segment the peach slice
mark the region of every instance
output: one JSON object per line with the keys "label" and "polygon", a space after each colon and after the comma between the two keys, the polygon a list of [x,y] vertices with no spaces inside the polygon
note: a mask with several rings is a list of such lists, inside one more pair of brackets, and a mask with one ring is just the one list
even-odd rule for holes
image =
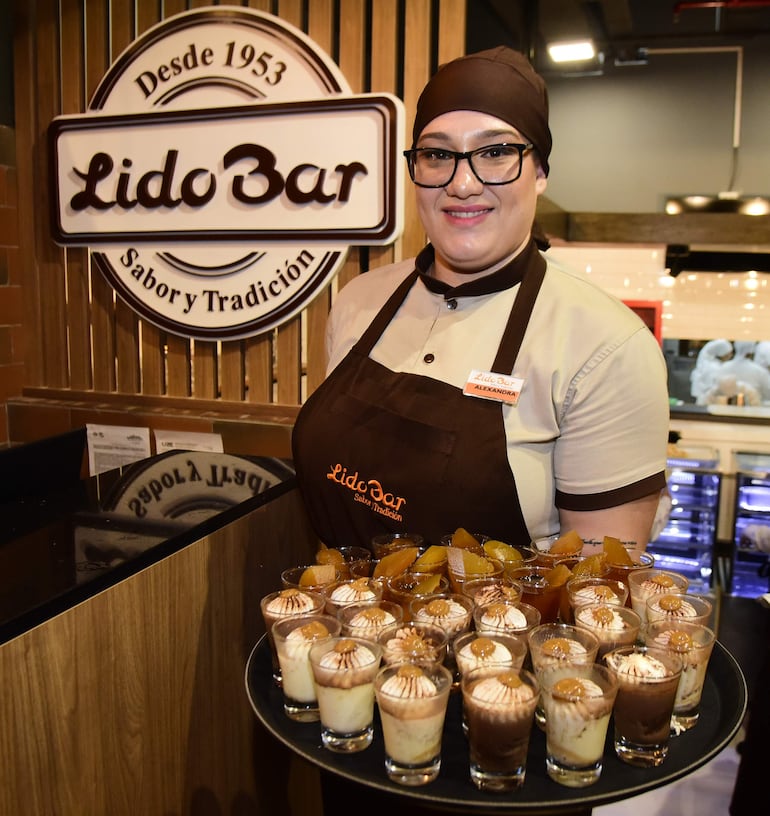
{"label": "peach slice", "polygon": [[509,564],[523,561],[523,557],[520,551],[508,544],[498,540],[490,539],[483,544],[483,548],[487,555]]}
{"label": "peach slice", "polygon": [[325,585],[334,581],[337,574],[337,570],[333,564],[318,564],[310,566],[305,569],[300,577],[299,582],[299,587],[308,587]]}
{"label": "peach slice", "polygon": [[549,586],[555,587],[564,585],[573,575],[571,570],[564,564],[557,564],[546,573],[544,577]]}
{"label": "peach slice", "polygon": [[418,547],[406,547],[401,549],[394,551],[382,557],[376,566],[372,578],[389,577],[402,574],[414,563],[419,553]]}
{"label": "peach slice", "polygon": [[578,533],[574,530],[570,530],[553,542],[548,552],[554,555],[558,554],[565,555],[579,554],[583,547],[584,542]]}
{"label": "peach slice", "polygon": [[609,564],[623,566],[632,566],[634,562],[620,539],[610,536],[604,536],[603,543],[603,550]]}
{"label": "peach slice", "polygon": [[462,527],[458,527],[452,535],[451,542],[452,546],[463,549],[469,549],[474,550],[479,548],[480,544],[479,540]]}

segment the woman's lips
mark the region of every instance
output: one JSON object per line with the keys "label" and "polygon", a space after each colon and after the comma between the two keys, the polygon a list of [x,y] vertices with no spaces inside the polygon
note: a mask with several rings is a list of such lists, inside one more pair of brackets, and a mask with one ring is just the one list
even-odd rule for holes
{"label": "woman's lips", "polygon": [[480,217],[492,211],[491,208],[459,209],[444,209],[444,214],[451,218],[461,220],[472,220]]}

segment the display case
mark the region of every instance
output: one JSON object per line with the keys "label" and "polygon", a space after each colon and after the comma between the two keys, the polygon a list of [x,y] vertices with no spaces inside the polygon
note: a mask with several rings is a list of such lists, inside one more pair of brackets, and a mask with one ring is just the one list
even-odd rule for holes
{"label": "display case", "polygon": [[718,469],[719,461],[718,453],[713,448],[681,448],[682,455],[669,458],[667,462],[669,491],[672,505],[668,522],[657,538],[648,545],[648,551],[654,554],[656,566],[685,574],[690,581],[690,589],[695,592],[708,592],[712,584],[714,549],[716,541],[722,476]]}
{"label": "display case", "polygon": [[770,591],[770,558],[767,553],[770,548],[770,454],[739,452],[735,454],[736,466],[736,484],[732,564],[730,593],[744,597],[758,597]]}

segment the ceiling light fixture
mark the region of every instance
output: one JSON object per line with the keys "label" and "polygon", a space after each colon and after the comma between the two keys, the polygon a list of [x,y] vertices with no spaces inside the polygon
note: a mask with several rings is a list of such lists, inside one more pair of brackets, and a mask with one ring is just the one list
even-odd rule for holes
{"label": "ceiling light fixture", "polygon": [[551,59],[555,63],[559,63],[585,61],[595,58],[596,52],[593,42],[589,40],[582,40],[580,41],[562,42],[550,43],[547,47],[548,53]]}

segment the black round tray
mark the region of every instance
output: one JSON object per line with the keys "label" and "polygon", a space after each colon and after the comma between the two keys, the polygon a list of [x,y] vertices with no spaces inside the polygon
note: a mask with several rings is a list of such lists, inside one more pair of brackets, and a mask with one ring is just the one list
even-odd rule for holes
{"label": "black round tray", "polygon": [[598,782],[586,788],[574,789],[561,786],[547,776],[545,768],[545,735],[537,726],[533,725],[525,784],[519,791],[502,795],[479,792],[469,778],[467,743],[461,729],[461,699],[459,693],[452,693],[448,706],[442,749],[442,767],[437,780],[423,787],[409,788],[390,782],[385,773],[382,733],[375,704],[375,734],[373,744],[364,751],[351,755],[336,754],[321,746],[319,723],[297,723],[286,717],[283,711],[282,693],[273,683],[269,646],[264,635],[255,646],[247,662],[245,679],[248,698],[257,717],[266,729],[292,750],[321,769],[361,785],[393,795],[400,795],[423,807],[477,813],[512,812],[563,813],[571,811],[589,811],[593,807],[634,796],[674,781],[692,772],[710,760],[728,744],[741,725],[746,709],[747,693],[745,679],[735,659],[720,643],[716,643],[710,660],[702,698],[699,721],[694,728],[671,740],[669,754],[661,767],[648,769],[634,767],[617,760],[612,744],[612,722],[609,727],[602,774]]}

